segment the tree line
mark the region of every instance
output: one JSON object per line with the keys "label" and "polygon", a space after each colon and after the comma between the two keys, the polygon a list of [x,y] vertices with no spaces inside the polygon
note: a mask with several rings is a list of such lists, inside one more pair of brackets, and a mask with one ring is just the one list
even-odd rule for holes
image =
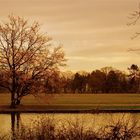
{"label": "tree line", "polygon": [[106,67],[102,68],[99,70],[95,70],[90,73],[86,72],[78,72],[74,73],[70,72],[60,73],[56,73],[46,81],[46,87],[47,93],[139,93],[140,91],[140,70],[138,66],[134,64],[132,64],[128,69],[128,73],[117,70],[111,67]]}
{"label": "tree line", "polygon": [[[37,83],[38,88],[35,92],[41,88],[40,90],[44,93],[48,94],[59,93],[98,93],[139,93],[140,91],[140,70],[138,66],[134,64],[132,64],[128,69],[128,73],[115,69],[111,67],[106,67],[102,68],[99,70],[95,70],[91,72],[80,71],[75,73],[74,73],[70,71],[65,72],[57,71],[50,71],[45,77],[41,79],[41,81]],[[3,82],[5,78],[7,73],[3,73],[1,70],[0,75],[0,84],[1,88],[0,89],[2,93],[6,89],[1,86],[7,83],[1,83]]]}

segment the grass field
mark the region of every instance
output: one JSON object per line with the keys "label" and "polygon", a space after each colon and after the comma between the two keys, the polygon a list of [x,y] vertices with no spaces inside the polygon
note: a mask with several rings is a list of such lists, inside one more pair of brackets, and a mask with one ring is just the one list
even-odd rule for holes
{"label": "grass field", "polygon": [[[56,110],[60,110],[58,109],[65,110],[90,110],[94,109],[111,110],[140,110],[140,94],[54,94],[52,95],[42,95],[38,97],[35,97],[31,95],[24,97],[21,103],[21,107],[25,109],[42,110],[50,110],[48,109]],[[10,95],[8,94],[0,94],[0,108],[6,106],[10,104]]]}

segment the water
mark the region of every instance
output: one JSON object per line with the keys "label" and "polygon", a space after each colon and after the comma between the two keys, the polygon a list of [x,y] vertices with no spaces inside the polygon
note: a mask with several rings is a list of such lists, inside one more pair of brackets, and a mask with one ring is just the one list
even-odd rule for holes
{"label": "water", "polygon": [[[130,122],[132,124],[137,122],[137,125],[140,126],[140,113],[108,113],[90,114],[84,114],[86,113],[80,114],[82,113],[76,114],[63,114],[65,113],[48,114],[30,113],[22,113],[24,114],[20,114],[20,124],[23,124],[29,126],[33,120],[34,120],[43,116],[45,116],[53,118],[53,119],[58,126],[61,125],[60,122],[70,121],[73,122],[77,120],[81,123],[82,123],[88,127],[94,126],[95,129],[99,129],[99,128],[104,126],[109,125],[118,121],[119,120],[126,120]],[[11,126],[12,128],[11,121],[11,114],[0,114],[0,132],[5,133],[7,133],[11,131]]]}

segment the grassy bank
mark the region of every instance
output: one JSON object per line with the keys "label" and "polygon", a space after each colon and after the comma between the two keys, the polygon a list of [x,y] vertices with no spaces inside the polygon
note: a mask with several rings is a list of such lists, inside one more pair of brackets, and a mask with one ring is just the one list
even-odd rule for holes
{"label": "grassy bank", "polygon": [[[23,111],[28,112],[38,111],[36,112],[43,111],[41,112],[48,111],[57,111],[61,110],[62,112],[65,111],[73,111],[73,112],[78,110],[81,111],[89,111],[96,110],[96,111],[100,110],[104,111],[109,110],[114,110],[132,111],[140,111],[140,94],[62,94],[44,95],[42,94],[41,96],[37,97],[35,97],[31,95],[24,97],[18,109],[15,110],[18,111]],[[8,94],[0,94],[0,112],[9,111],[11,111],[8,106],[10,103],[10,95]]]}

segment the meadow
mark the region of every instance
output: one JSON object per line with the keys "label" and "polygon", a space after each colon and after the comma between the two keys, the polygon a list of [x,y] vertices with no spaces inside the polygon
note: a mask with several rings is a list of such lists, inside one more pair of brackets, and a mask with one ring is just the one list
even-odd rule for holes
{"label": "meadow", "polygon": [[[45,94],[47,95],[42,94],[37,96],[30,95],[26,96],[22,99],[21,104],[18,109],[25,110],[39,111],[54,110],[68,110],[66,111],[73,110],[118,110],[128,110],[132,111],[135,110],[139,111],[140,109],[140,94]],[[5,110],[3,109],[9,105],[10,105],[10,94],[0,94],[0,111]]]}

